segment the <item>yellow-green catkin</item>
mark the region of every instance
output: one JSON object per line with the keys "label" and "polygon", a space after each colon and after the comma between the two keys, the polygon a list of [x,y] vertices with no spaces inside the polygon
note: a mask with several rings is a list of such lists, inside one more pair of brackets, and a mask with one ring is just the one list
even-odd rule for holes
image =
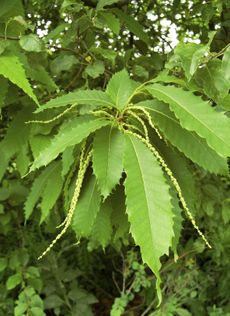
{"label": "yellow-green catkin", "polygon": [[98,110],[94,111],[91,111],[90,113],[96,116],[105,116],[111,118],[113,120],[114,120],[114,116],[105,110]]}
{"label": "yellow-green catkin", "polygon": [[162,137],[159,131],[152,121],[152,119],[150,113],[144,108],[140,106],[132,106],[129,108],[134,109],[136,109],[142,111],[142,112],[145,116],[149,124],[155,131],[159,138],[162,139]]}
{"label": "yellow-green catkin", "polygon": [[42,254],[38,257],[38,261],[39,260],[45,256],[52,248],[60,238],[64,235],[71,223],[71,222],[79,197],[83,181],[86,170],[91,158],[92,154],[92,149],[87,155],[87,156],[84,162],[84,157],[82,154],[80,159],[79,170],[76,182],[75,188],[68,213],[64,222],[64,227],[62,230],[56,237]]}
{"label": "yellow-green catkin", "polygon": [[186,213],[192,224],[197,231],[198,233],[204,241],[206,245],[210,248],[212,248],[208,241],[197,225],[194,218],[187,205],[178,182],[174,176],[173,176],[172,172],[164,160],[156,149],[140,135],[131,131],[126,130],[125,132],[129,134],[134,136],[139,139],[145,144],[158,160],[171,180],[177,192],[182,205]]}
{"label": "yellow-green catkin", "polygon": [[51,123],[60,118],[74,108],[77,104],[74,104],[72,105],[61,113],[51,119],[47,120],[33,120],[25,122],[25,124],[36,123],[43,124],[47,124]]}
{"label": "yellow-green catkin", "polygon": [[138,121],[139,121],[143,128],[146,140],[149,142],[149,140],[148,131],[146,126],[143,120],[135,113],[131,110],[127,110],[126,113],[131,115],[132,116]]}
{"label": "yellow-green catkin", "polygon": [[[83,166],[85,153],[86,147],[86,140],[82,143],[81,150],[79,162],[79,169],[77,177],[77,180],[80,174],[80,170],[81,170]],[[68,211],[67,215],[62,223],[57,226],[56,228],[60,228],[60,227],[64,226],[68,219],[68,213],[69,213]],[[71,179],[71,177],[70,177],[67,182],[69,182],[65,185],[64,190],[67,190],[69,183]],[[76,183],[75,188],[77,184],[78,183]]]}
{"label": "yellow-green catkin", "polygon": [[118,125],[119,130],[122,132],[123,132],[125,126],[126,129],[132,129],[138,131],[139,133],[144,135],[143,132],[144,131],[141,131],[138,127],[131,124],[128,124],[123,122],[123,123]]}
{"label": "yellow-green catkin", "polygon": [[[74,174],[76,168],[79,163],[78,160],[76,160],[71,171],[69,173],[66,179],[63,189],[63,195],[66,197],[68,196],[69,188],[69,186],[71,182],[71,180]],[[68,204],[67,199],[68,198],[65,198],[64,207],[65,209],[68,208]],[[62,223],[57,226],[56,227],[56,228],[60,228],[61,227],[65,224],[66,220],[66,217],[65,219]]]}

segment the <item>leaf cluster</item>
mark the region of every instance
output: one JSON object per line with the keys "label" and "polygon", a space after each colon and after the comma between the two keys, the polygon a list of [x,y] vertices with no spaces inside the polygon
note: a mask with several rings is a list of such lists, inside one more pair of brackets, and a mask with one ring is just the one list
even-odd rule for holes
{"label": "leaf cluster", "polygon": [[[203,244],[220,249],[212,255],[212,262],[218,265],[221,282],[218,299],[226,303],[225,267],[228,263],[226,247],[229,237],[226,229],[217,228],[216,222],[222,221],[223,227],[229,224],[229,202],[221,179],[226,179],[228,171],[227,159],[230,155],[229,126],[230,51],[228,35],[229,21],[227,1],[206,2],[206,6],[198,2],[191,3],[174,1],[167,5],[146,0],[139,7],[135,1],[116,0],[85,1],[59,0],[55,2],[14,0],[2,2],[0,16],[0,110],[1,114],[0,165],[0,197],[1,239],[5,240],[0,260],[1,279],[6,290],[4,311],[18,315],[44,315],[44,311],[54,311],[55,315],[78,313],[92,315],[92,306],[97,300],[80,284],[85,284],[74,269],[69,272],[74,278],[68,276],[68,259],[63,259],[60,270],[55,266],[56,280],[60,279],[58,291],[42,268],[52,270],[54,249],[60,249],[60,259],[65,251],[65,243],[70,237],[83,263],[78,265],[92,279],[92,269],[100,260],[87,263],[88,255],[80,253],[86,248],[90,251],[106,251],[112,247],[119,251],[134,245],[139,247],[143,261],[153,271],[154,277],[140,260],[128,252],[127,259],[122,259],[130,273],[122,272],[122,280],[118,277],[118,292],[111,295],[117,297],[111,311],[115,315],[121,315],[139,295],[151,309],[143,310],[144,315],[151,311],[164,299],[157,312],[186,315],[182,305],[187,303],[187,310],[198,315],[206,312],[202,305],[208,306],[208,312],[215,315],[228,309],[217,308],[203,297],[209,292],[194,289],[196,283],[199,266],[192,265],[195,269],[194,275],[187,261],[188,270],[184,271],[176,286],[172,283],[178,270],[170,271],[169,278],[165,277],[163,263],[173,255],[176,261],[185,247],[191,248],[192,239],[200,238],[194,244],[203,256]],[[185,298],[191,288],[201,293],[200,304],[188,303]],[[170,47],[170,30],[175,24],[180,42],[173,51]],[[183,296],[177,294],[187,276],[192,286]],[[47,254],[38,270],[36,258],[42,258]],[[173,290],[176,297],[169,297],[167,287]],[[212,268],[206,267],[204,274],[213,274]],[[47,280],[52,288],[43,289]],[[79,284],[74,287],[74,279],[79,277]],[[201,44],[193,43],[199,38]],[[221,187],[216,189],[214,181]],[[126,286],[119,285],[125,280]]]}

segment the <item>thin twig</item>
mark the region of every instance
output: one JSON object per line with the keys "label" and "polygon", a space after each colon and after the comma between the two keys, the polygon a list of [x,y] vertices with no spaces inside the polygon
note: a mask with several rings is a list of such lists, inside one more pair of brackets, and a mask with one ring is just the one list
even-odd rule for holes
{"label": "thin twig", "polygon": [[20,40],[20,38],[19,37],[7,36],[6,37],[2,35],[0,35],[0,39],[2,39],[7,40],[5,39],[12,40]]}
{"label": "thin twig", "polygon": [[122,292],[116,280],[114,272],[112,272],[112,279],[115,285],[116,289],[117,289],[119,294]]}
{"label": "thin twig", "polygon": [[152,308],[156,302],[156,298],[153,299],[153,300],[149,305],[143,312],[141,315],[142,316],[148,315],[146,314],[151,311]]}

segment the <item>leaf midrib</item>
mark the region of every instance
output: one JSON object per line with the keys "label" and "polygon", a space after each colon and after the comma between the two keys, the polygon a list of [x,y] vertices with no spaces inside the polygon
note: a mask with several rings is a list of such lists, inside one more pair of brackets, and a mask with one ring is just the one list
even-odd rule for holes
{"label": "leaf midrib", "polygon": [[108,151],[107,160],[105,173],[104,184],[104,191],[105,189],[106,187],[107,189],[108,182],[108,178],[109,162],[109,156],[111,153],[111,137],[113,126],[111,126],[109,134],[108,147]]}
{"label": "leaf midrib", "polygon": [[[138,160],[138,164],[140,171],[141,178],[143,185],[145,193],[146,192],[145,184],[142,174],[141,170],[142,170],[140,166],[141,166],[140,161],[139,161],[135,146],[132,141],[131,137],[129,138],[132,143],[133,148],[136,156],[137,162]],[[147,212],[148,214],[148,219],[151,229],[151,233],[152,247],[154,247],[154,242],[152,233],[153,229],[151,221],[149,217],[149,211]],[[145,194],[145,198],[147,206],[148,211],[150,209],[147,197],[146,198],[146,194]]]}
{"label": "leaf midrib", "polygon": [[[93,184],[92,190],[91,190],[88,201],[87,202],[87,209],[89,210],[92,203],[93,197],[96,191],[97,184],[96,181],[96,179]],[[92,228],[96,217],[97,213],[93,214],[95,215],[93,220],[90,226],[90,228]]]}

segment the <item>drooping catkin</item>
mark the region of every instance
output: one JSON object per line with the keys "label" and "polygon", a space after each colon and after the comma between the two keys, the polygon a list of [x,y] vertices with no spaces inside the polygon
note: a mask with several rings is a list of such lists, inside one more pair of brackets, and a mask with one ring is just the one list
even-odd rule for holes
{"label": "drooping catkin", "polygon": [[182,205],[185,211],[193,226],[201,237],[205,243],[208,247],[208,248],[212,248],[208,241],[204,235],[200,230],[197,224],[196,223],[194,218],[188,207],[186,202],[184,198],[179,184],[176,178],[174,177],[172,172],[166,163],[157,150],[157,149],[152,146],[148,141],[138,134],[134,132],[127,130],[124,132],[134,136],[139,139],[145,144],[158,160],[172,182],[177,192]]}
{"label": "drooping catkin", "polygon": [[[66,179],[63,189],[63,194],[65,198],[64,205],[64,209],[67,209],[68,207],[68,199],[67,199],[69,191],[69,187],[71,182],[71,180],[73,176],[77,166],[80,163],[76,160]],[[60,224],[57,226],[56,227],[56,228],[60,228],[60,227],[64,226],[65,222],[66,222],[67,218],[65,217],[64,221]]]}
{"label": "drooping catkin", "polygon": [[38,260],[39,260],[45,256],[52,248],[60,238],[64,235],[71,223],[72,218],[78,201],[82,185],[85,173],[91,158],[92,154],[92,149],[87,155],[85,162],[83,155],[81,155],[79,167],[79,170],[76,182],[75,188],[68,213],[64,222],[64,226],[62,230],[51,243],[47,248],[38,258]]}
{"label": "drooping catkin", "polygon": [[51,119],[47,120],[31,120],[24,123],[27,124],[36,123],[43,124],[47,124],[51,123],[60,118],[71,110],[74,108],[72,107],[74,107],[78,104],[74,104],[72,105],[61,113]]}
{"label": "drooping catkin", "polygon": [[152,121],[152,119],[150,113],[144,108],[140,106],[130,106],[129,108],[134,110],[136,109],[140,111],[142,111],[142,112],[145,116],[150,126],[154,129],[156,133],[159,137],[161,140],[162,138],[162,137],[159,131]]}
{"label": "drooping catkin", "polygon": [[[85,154],[86,146],[86,140],[82,143],[80,156],[79,161],[79,169],[77,177],[77,180],[80,174],[80,171],[83,165],[84,158]],[[68,215],[69,211],[67,214],[67,215],[62,223],[57,226],[56,228],[60,228],[60,227],[64,226],[68,219]],[[66,179],[70,182],[70,180],[72,178],[68,178],[70,179]],[[64,188],[66,190],[68,186]],[[75,186],[76,188],[76,185]]]}
{"label": "drooping catkin", "polygon": [[137,127],[131,124],[123,123],[118,125],[119,130],[123,132],[124,128],[127,129],[131,129],[137,131],[142,135],[144,135],[143,131],[141,130]]}
{"label": "drooping catkin", "polygon": [[143,128],[145,136],[145,138],[149,143],[149,140],[148,131],[146,126],[143,120],[135,113],[131,110],[127,110],[126,112],[132,116],[138,121],[139,121]]}

